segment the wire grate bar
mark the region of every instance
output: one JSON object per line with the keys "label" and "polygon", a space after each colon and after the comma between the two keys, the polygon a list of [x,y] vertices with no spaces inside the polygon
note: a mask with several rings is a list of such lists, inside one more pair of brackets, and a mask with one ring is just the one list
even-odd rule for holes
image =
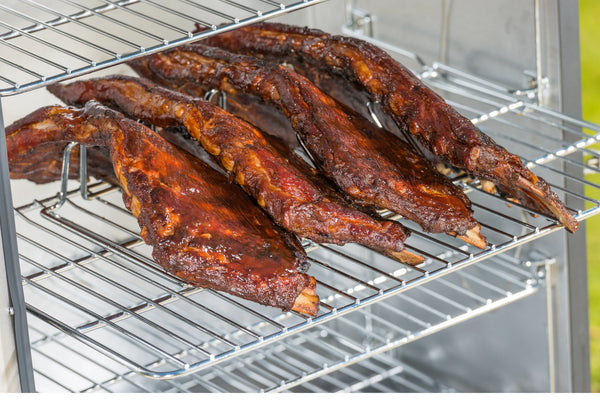
{"label": "wire grate bar", "polygon": [[[39,55],[40,54],[33,53],[21,47],[14,44],[14,43],[3,40],[1,41],[2,45],[9,47],[22,53],[43,63],[45,63],[55,68],[64,72],[68,72],[69,71],[68,67],[61,65]],[[8,64],[16,68],[18,68],[29,73],[34,74],[32,71],[25,69],[21,66],[10,62],[5,59],[3,61]],[[43,77],[42,75],[38,77]]]}
{"label": "wire grate bar", "polygon": [[[436,282],[466,296],[470,298],[479,303],[486,302],[486,299],[465,288],[451,282],[442,278]],[[461,271],[455,274],[471,279],[473,278],[468,275],[463,273],[465,272]],[[465,307],[466,310],[471,308]]]}
{"label": "wire grate bar", "polygon": [[[186,339],[151,320],[148,319],[132,310],[127,308],[120,304],[92,290],[87,287],[67,278],[62,275],[58,275],[40,264],[28,258],[21,255],[21,259],[31,264],[61,280],[103,302],[120,310],[117,315],[129,316],[137,319],[151,328],[160,331],[171,338],[176,339],[187,346],[196,350],[206,355],[210,355],[209,352],[197,346]],[[132,338],[140,339],[142,338],[124,329],[121,329],[121,332]],[[102,322],[106,323],[109,322],[115,327],[114,319],[108,319],[102,318]],[[93,316],[100,316],[84,307],[80,309],[88,312]],[[48,289],[36,284],[36,288],[46,291],[53,292]],[[160,349],[161,354],[166,355],[170,357],[170,353]],[[187,364],[176,359],[184,368]],[[62,300],[67,300],[67,304],[73,304],[65,298],[61,297]],[[144,346],[149,344],[145,341],[141,341]],[[155,302],[153,306],[159,306]],[[229,342],[223,339],[227,344]],[[148,302],[152,302],[150,299]]]}
{"label": "wire grate bar", "polygon": [[[82,0],[63,0],[47,5],[47,0],[24,0],[11,7],[0,5],[0,9],[16,18],[19,23],[26,21],[29,26],[12,26],[11,21],[0,21],[0,26],[11,25],[8,31],[0,34],[2,41],[24,40],[44,45],[45,49],[56,52],[56,58],[47,58],[42,53],[17,51],[4,61],[15,71],[3,71],[0,75],[0,81],[9,85],[0,87],[0,96],[10,95],[34,89],[62,79],[71,78],[122,62],[131,58],[169,48],[240,26],[260,21],[307,7],[326,0],[287,0],[283,2],[263,2],[265,7],[258,7],[254,0],[217,0],[206,2],[179,0],[165,4],[150,0],[129,0],[119,1],[99,0],[101,4],[90,5]],[[38,60],[36,68],[28,68],[23,64],[32,60]],[[82,51],[71,48],[71,41],[84,46]],[[61,53],[71,59],[62,66]],[[206,29],[198,32],[198,26]],[[49,43],[61,43],[60,47]],[[74,61],[83,61],[83,65]]]}
{"label": "wire grate bar", "polygon": [[41,80],[45,80],[45,76],[41,74],[31,70],[19,64],[13,63],[13,62],[2,57],[0,57],[0,62],[26,73]]}
{"label": "wire grate bar", "polygon": [[[49,354],[38,349],[34,352],[46,358],[56,365],[68,371],[72,374],[77,376],[91,383],[94,383],[94,380],[93,380],[76,369],[64,363],[58,358],[56,358]],[[111,391],[106,387],[102,386],[101,388],[109,392]],[[39,371],[38,369],[38,373],[42,373]],[[71,391],[73,390],[68,390]]]}
{"label": "wire grate bar", "polygon": [[355,263],[361,266],[376,272],[380,275],[398,282],[401,283],[404,281],[393,274],[386,272],[376,267],[361,261],[361,260],[352,257],[337,250],[332,247],[325,244],[321,244],[320,246],[325,249],[326,249],[333,254],[335,254],[353,263]]}
{"label": "wire grate bar", "polygon": [[[210,292],[221,299],[226,300],[230,304],[236,306],[236,307],[261,319],[261,322],[266,322],[271,325],[278,328],[280,330],[286,329],[286,327],[275,320],[270,318],[266,315],[262,314],[257,311],[230,298],[220,293],[215,291]],[[249,333],[259,338],[259,335],[250,331]],[[235,325],[241,329],[248,330],[247,328],[243,328],[239,325]]]}
{"label": "wire grate bar", "polygon": [[[41,230],[50,235],[57,238],[66,243],[90,254],[90,256],[85,258],[93,261],[93,258],[97,258],[109,263],[113,264],[116,266],[121,267],[122,265],[106,257],[105,254],[112,253],[110,249],[106,249],[102,252],[95,252],[87,248],[73,240],[57,233],[46,227],[27,218],[21,211],[17,210],[16,214],[23,219],[36,228]],[[122,247],[127,248],[132,245],[136,245],[142,242],[138,240],[118,244]],[[168,275],[162,275],[172,283],[180,286],[181,282]],[[155,268],[149,267],[145,264],[141,264],[140,267],[144,268],[148,271],[152,272],[156,272]],[[82,263],[82,260],[77,260],[77,262]],[[151,280],[150,278],[146,278],[147,280]]]}
{"label": "wire grate bar", "polygon": [[[136,297],[144,303],[135,307],[126,309],[119,305],[118,306],[125,316],[137,316],[136,311],[141,310],[147,310],[151,307],[159,309],[170,314],[174,317],[194,328],[212,336],[235,349],[238,345],[226,339],[209,329],[165,307],[166,300],[179,299],[182,297],[169,295],[161,300],[155,301],[119,283],[76,262],[71,262],[65,257],[49,249],[41,244],[37,243],[35,245],[49,254],[64,261],[107,283],[111,286]],[[52,270],[40,265],[36,262],[30,261],[26,256],[21,256],[23,260],[28,261],[33,264],[38,265],[38,267],[49,275],[56,276],[64,279],[62,275],[58,275]],[[210,355],[207,351],[191,345],[200,352]],[[104,297],[98,294],[97,298],[105,300]],[[75,286],[79,288],[79,284],[70,282]]]}
{"label": "wire grate bar", "polygon": [[[88,209],[83,208],[67,198],[66,201],[69,205],[78,210],[84,212],[89,215],[101,222],[112,226],[121,231],[125,232],[133,237],[141,240],[142,239],[141,235],[137,232],[131,230],[117,223],[114,219],[110,219],[93,212]],[[121,211],[125,212],[122,208]]]}
{"label": "wire grate bar", "polygon": [[[382,302],[377,304],[377,307],[385,309],[385,314],[392,314],[396,318],[401,319],[399,318],[405,319],[419,326],[423,329],[431,327],[431,323],[419,318],[413,314],[407,312],[399,308],[392,307],[389,303]],[[407,330],[406,334],[407,336],[411,334]]]}
{"label": "wire grate bar", "polygon": [[[102,388],[108,391],[107,387],[118,378],[120,380],[126,381],[130,385],[136,389],[145,392],[152,392],[150,389],[139,384],[135,381],[128,378],[136,374],[130,371],[124,374],[120,374],[116,371],[103,364],[98,363],[95,358],[90,358],[88,354],[84,354],[80,349],[70,346],[59,340],[54,340],[54,343],[60,346],[61,351],[65,350],[70,353],[87,360],[96,369],[106,370],[114,376],[108,381],[96,383],[96,380],[88,380],[94,385],[88,389],[81,390],[81,392],[86,392],[95,389]],[[30,326],[30,330],[36,331],[43,336],[44,332],[40,330]],[[36,352],[41,352],[35,344],[32,344],[32,349]]]}
{"label": "wire grate bar", "polygon": [[208,12],[219,17],[234,23],[239,23],[240,19],[238,18],[215,9],[211,8],[190,0],[180,0],[181,2],[192,5],[198,8]]}
{"label": "wire grate bar", "polygon": [[[58,50],[63,52],[70,57],[79,59],[80,60],[87,64],[91,64],[92,60],[89,59],[67,49],[60,47],[53,43],[33,35],[23,30],[17,28],[4,22],[0,21],[0,25],[15,32],[17,32],[21,35],[26,37],[34,42],[39,43],[46,47],[50,48],[54,50]],[[63,67],[67,73],[71,69],[63,66]],[[8,43],[9,41],[3,40],[4,43]],[[0,40],[2,37],[0,34]]]}
{"label": "wire grate bar", "polygon": [[43,209],[41,213],[45,217],[61,222],[62,226],[69,229],[75,233],[84,233],[86,238],[93,241],[99,245],[104,247],[112,252],[116,252],[121,256],[130,260],[140,266],[145,266],[158,272],[163,272],[163,269],[155,262],[146,258],[142,258],[141,256],[127,248],[108,239],[92,231],[87,228],[68,220],[63,219],[59,216],[54,214],[52,210]]}
{"label": "wire grate bar", "polygon": [[[62,2],[77,6],[82,8],[82,15],[92,15],[97,16],[101,19],[105,20],[127,29],[131,30],[156,41],[159,43],[164,43],[165,39],[161,37],[140,28],[113,18],[105,13],[102,13],[90,8],[79,5],[76,2],[68,0],[59,0]],[[127,42],[127,44],[131,44],[131,42]],[[136,47],[140,47],[139,45],[135,45]]]}
{"label": "wire grate bar", "polygon": [[[31,305],[27,304],[27,311],[34,316],[46,322],[62,331],[71,335],[75,338],[81,341],[99,351],[109,357],[114,358],[129,367],[136,370],[142,370],[142,368],[134,362],[113,348],[80,333],[74,332],[69,325],[56,319],[56,316],[52,317]],[[57,299],[61,299],[58,296]]]}
{"label": "wire grate bar", "polygon": [[[65,17],[62,12],[58,17],[45,22],[43,25],[36,23],[32,26],[23,28],[23,30],[29,33],[33,33],[41,31],[47,26],[56,27],[68,23],[72,19],[78,19],[86,17],[91,14],[84,10],[82,11],[73,13]],[[116,4],[109,1],[107,5],[98,7],[94,9],[97,12],[104,12],[115,8]],[[15,11],[16,15],[28,19],[28,13],[21,11]],[[124,0],[119,3],[122,4],[129,4],[133,2],[137,2],[139,0]],[[11,35],[3,35],[6,39],[17,37],[16,32]]]}
{"label": "wire grate bar", "polygon": [[218,0],[221,2],[227,4],[232,5],[239,9],[255,15],[260,16],[261,12],[261,11],[258,10],[232,0]]}
{"label": "wire grate bar", "polygon": [[[444,302],[445,303],[465,312],[469,312],[470,308],[445,296],[424,286],[417,287],[418,291],[424,292],[431,296]],[[428,307],[429,310],[436,310],[432,307]]]}
{"label": "wire grate bar", "polygon": [[[161,4],[154,1],[148,0],[144,0],[144,3],[150,4],[155,7],[161,10],[169,13],[176,16],[187,20],[195,24],[214,30],[217,29],[215,25],[210,23],[190,16],[180,12],[174,9]],[[188,31],[188,36],[190,34]]]}
{"label": "wire grate bar", "polygon": [[379,288],[363,280],[345,272],[326,263],[317,260],[313,258],[309,257],[308,260],[323,267],[336,273],[344,277],[359,283],[356,287],[348,289],[353,291],[356,289],[360,289],[360,285],[364,287],[369,288],[375,292],[379,292]]}
{"label": "wire grate bar", "polygon": [[61,383],[59,380],[52,377],[48,374],[43,373],[36,369],[34,369],[34,373],[43,377],[47,380],[52,382],[56,386],[60,387],[66,391],[72,393],[76,391],[64,385],[66,384]]}
{"label": "wire grate bar", "polygon": [[[102,1],[119,9],[120,10],[127,12],[138,17],[140,17],[153,23],[167,28],[171,30],[187,36],[189,36],[190,32],[172,24],[167,23],[148,14],[144,14],[137,11],[130,7],[126,7],[118,3],[112,3],[107,0],[102,0]],[[156,37],[157,41],[160,37]],[[159,39],[164,42],[164,39]]]}
{"label": "wire grate bar", "polygon": [[[20,0],[32,5],[37,8],[44,11],[54,15],[58,18],[67,20],[67,21],[75,24],[92,32],[98,33],[106,38],[119,42],[128,46],[134,49],[141,49],[141,46],[137,44],[92,25],[83,22],[78,18],[73,18],[67,15],[61,14],[54,9],[38,3],[32,0]],[[91,15],[90,11],[83,10],[82,15],[86,16]],[[116,57],[120,58],[119,53],[116,53]]]}

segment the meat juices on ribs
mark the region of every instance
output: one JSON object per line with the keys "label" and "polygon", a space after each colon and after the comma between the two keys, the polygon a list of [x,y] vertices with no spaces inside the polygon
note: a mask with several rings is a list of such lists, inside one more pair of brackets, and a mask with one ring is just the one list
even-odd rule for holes
{"label": "meat juices on ribs", "polygon": [[172,87],[196,95],[212,87],[234,93],[239,91],[256,96],[282,110],[322,170],[340,189],[360,205],[389,209],[419,224],[425,231],[451,234],[481,248],[485,247],[487,240],[481,235],[479,223],[473,218],[469,200],[463,192],[448,179],[434,170],[429,161],[420,156],[394,135],[377,127],[359,115],[348,110],[323,93],[305,78],[282,66],[208,47],[198,43],[178,48],[133,61],[129,64],[140,74]]}
{"label": "meat juices on ribs", "polygon": [[235,52],[262,56],[296,66],[302,70],[302,65],[311,65],[314,71],[325,70],[361,86],[370,94],[372,101],[379,102],[402,129],[417,137],[422,144],[434,154],[443,157],[448,164],[467,171],[478,178],[495,183],[501,191],[514,197],[519,202],[539,212],[555,216],[569,231],[574,232],[578,227],[577,221],[546,182],[525,167],[520,158],[501,147],[448,104],[406,68],[381,49],[360,39],[331,35],[319,30],[274,23],[262,23],[231,31],[209,38],[206,43]]}
{"label": "meat juices on ribs", "polygon": [[425,259],[404,249],[404,241],[409,233],[400,223],[368,215],[352,207],[323,182],[319,182],[317,175],[304,163],[290,155],[286,158],[254,127],[208,102],[162,87],[143,79],[120,76],[103,78],[52,85],[48,89],[67,104],[80,105],[92,99],[117,108],[130,116],[158,126],[185,126],[192,137],[196,138],[208,152],[212,154],[231,175],[268,213],[278,224],[302,237],[321,243],[344,244],[350,242],[359,243],[410,264],[419,264]]}
{"label": "meat juices on ribs", "polygon": [[6,128],[9,161],[15,159],[39,145],[76,141],[87,146],[106,146],[109,150],[114,170],[123,191],[124,203],[137,219],[141,229],[141,237],[153,248],[152,257],[167,271],[192,284],[230,293],[263,304],[315,315],[318,309],[318,298],[315,292],[316,280],[303,272],[308,266],[305,252],[295,237],[274,224],[266,214],[239,188],[229,183],[226,177],[198,160],[177,149],[149,128],[93,101],[79,109],[57,106],[50,106],[37,110]]}

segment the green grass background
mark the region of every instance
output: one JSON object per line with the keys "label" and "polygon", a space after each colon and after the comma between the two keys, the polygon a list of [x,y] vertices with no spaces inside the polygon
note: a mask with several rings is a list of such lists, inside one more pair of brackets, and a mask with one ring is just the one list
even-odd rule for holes
{"label": "green grass background", "polygon": [[[600,124],[600,0],[580,0],[580,44],[583,119]],[[587,220],[588,279],[590,338],[591,386],[592,392],[600,392],[600,251],[600,218],[596,217]],[[589,190],[588,195],[596,199],[600,199],[600,190]],[[600,174],[586,176],[586,178],[600,184]]]}

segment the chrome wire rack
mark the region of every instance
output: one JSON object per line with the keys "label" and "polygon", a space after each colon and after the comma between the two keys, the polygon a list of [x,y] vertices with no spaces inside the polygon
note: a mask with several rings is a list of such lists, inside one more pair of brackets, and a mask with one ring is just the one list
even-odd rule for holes
{"label": "chrome wire rack", "polygon": [[[28,312],[36,321],[45,322],[46,330],[35,329],[33,348],[37,360],[46,360],[43,347],[77,340],[117,365],[100,380],[83,377],[69,391],[110,390],[119,385],[154,389],[163,385],[174,390],[231,391],[292,391],[298,386],[307,389],[319,378],[350,366],[539,291],[549,259],[531,259],[530,242],[563,229],[557,221],[482,190],[477,181],[455,172],[455,182],[466,190],[490,245],[481,251],[449,236],[425,233],[409,221],[382,211],[388,218],[399,219],[413,230],[406,247],[426,257],[426,262],[413,268],[356,245],[335,246],[304,241],[321,301],[318,317],[312,318],[257,305],[210,290],[189,287],[164,272],[151,258],[151,250],[141,240],[136,220],[123,206],[119,190],[101,182],[88,186],[87,201],[78,190],[67,194],[61,206],[60,195],[16,208],[19,245]],[[506,148],[519,148],[522,157],[535,172],[545,178],[579,221],[599,213],[598,185],[582,177],[581,172],[596,173],[600,170],[585,163],[586,158],[599,156],[595,150],[584,147],[597,141],[600,129],[594,125],[551,111],[485,82],[439,64],[424,70],[422,78]],[[42,362],[35,369],[41,380],[50,383],[54,367],[46,371]],[[564,134],[556,140],[553,129]],[[153,384],[156,378],[169,380]]]}
{"label": "chrome wire rack", "polygon": [[318,3],[325,0],[280,1],[266,0],[178,0],[167,2],[143,0],[10,0],[0,3],[0,96],[10,95],[44,86],[54,81],[74,77],[117,64],[140,55],[152,53],[202,38],[216,33],[277,16]]}
{"label": "chrome wire rack", "polygon": [[[427,234],[410,222],[382,210],[383,216],[400,220],[414,232],[405,245],[427,261],[413,268],[356,245],[337,246],[304,241],[321,301],[318,317],[312,318],[257,305],[211,290],[190,287],[164,272],[151,258],[151,249],[143,243],[135,218],[124,208],[119,190],[99,181],[84,188],[19,206],[15,210],[23,286],[29,316],[36,383],[40,391],[317,391],[321,388],[355,391],[392,388],[398,391],[452,391],[404,364],[393,354],[396,348],[530,295],[544,287],[544,274],[553,260],[533,253],[531,241],[563,230],[555,218],[539,215],[523,206],[482,190],[479,181],[452,170],[451,177],[467,192],[489,244],[483,251],[444,234]],[[59,16],[40,0],[1,3],[0,8],[0,44],[7,51],[0,56],[1,96],[41,87],[53,81],[76,76],[217,32],[301,8],[318,1],[287,2],[226,0],[203,2],[180,0],[164,5],[154,1],[62,0],[52,3],[52,9],[64,7]],[[413,63],[421,78],[501,145],[517,152],[535,173],[545,178],[579,222],[600,212],[599,186],[582,174],[600,172],[586,161],[600,157],[590,146],[600,139],[600,127],[535,104],[535,89],[515,91],[440,64],[425,65],[419,56],[393,48],[389,51]],[[16,3],[31,10],[17,25],[13,11]],[[70,43],[86,47],[85,53],[69,49]],[[139,19],[146,28],[135,28]],[[115,34],[123,28],[128,34]],[[64,49],[52,44],[65,43]]]}

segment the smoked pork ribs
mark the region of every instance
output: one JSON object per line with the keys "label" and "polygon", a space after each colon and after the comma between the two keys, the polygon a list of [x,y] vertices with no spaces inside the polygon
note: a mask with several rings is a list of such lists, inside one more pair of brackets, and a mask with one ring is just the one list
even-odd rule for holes
{"label": "smoked pork ribs", "polygon": [[465,170],[480,179],[494,183],[501,192],[514,198],[520,203],[536,211],[556,217],[569,231],[574,232],[578,227],[577,221],[546,182],[528,169],[518,157],[496,143],[425,85],[410,71],[378,47],[359,39],[336,35],[331,35],[319,30],[274,23],[260,23],[209,38],[205,43],[231,51],[258,56],[280,63],[285,62],[318,83],[320,74],[337,76],[343,81],[355,84],[367,93],[371,102],[379,103],[387,114],[410,136],[416,137],[424,147],[453,167]]}
{"label": "smoked pork ribs", "polygon": [[118,112],[91,101],[81,109],[59,106],[50,106],[37,110],[6,128],[9,161],[22,159],[38,147],[75,141],[88,146],[100,146],[108,148],[115,174],[123,191],[124,204],[138,220],[142,238],[153,248],[152,256],[165,270],[191,284],[222,291],[263,304],[313,315],[318,312],[319,300],[315,292],[316,280],[304,272],[308,267],[307,257],[297,237],[280,228],[238,187],[231,184],[225,176],[198,160],[179,150],[146,126],[124,117]]}
{"label": "smoked pork ribs", "polygon": [[[197,96],[214,87],[234,96],[243,93],[280,110],[289,121],[318,167],[338,188],[356,203],[363,206],[390,210],[418,223],[426,232],[451,234],[481,248],[487,246],[479,224],[473,217],[470,201],[460,188],[434,169],[429,161],[415,152],[396,136],[376,126],[363,117],[344,107],[321,91],[306,78],[281,65],[195,43],[133,61],[129,63],[136,72],[161,84]],[[244,117],[254,124],[261,125],[260,121],[247,113]]]}
{"label": "smoked pork ribs", "polygon": [[321,177],[290,150],[281,149],[281,145],[276,146],[256,128],[206,101],[156,85],[148,80],[121,76],[101,78],[53,85],[47,89],[68,104],[80,106],[89,100],[94,99],[121,111],[130,117],[161,127],[184,127],[191,136],[197,139],[208,152],[213,155],[231,176],[279,225],[303,238],[307,238],[319,243],[331,243],[340,245],[351,242],[361,244],[411,265],[420,264],[424,258],[405,249],[404,241],[410,232],[400,224],[354,208]]}

